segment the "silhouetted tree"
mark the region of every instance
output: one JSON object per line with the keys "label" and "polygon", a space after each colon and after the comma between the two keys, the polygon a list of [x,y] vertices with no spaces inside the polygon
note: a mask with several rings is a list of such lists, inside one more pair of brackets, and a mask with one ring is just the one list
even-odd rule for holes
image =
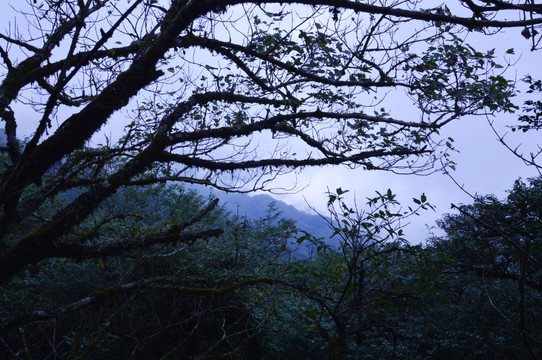
{"label": "silhouetted tree", "polygon": [[[149,239],[135,237],[131,243],[111,243],[105,252],[94,241],[100,232],[100,224],[85,234],[77,229],[101,203],[123,186],[143,186],[157,182],[178,181],[240,191],[267,187],[270,180],[284,172],[309,166],[344,164],[351,167],[411,172],[427,170],[447,149],[437,134],[443,125],[462,116],[516,108],[509,100],[513,90],[510,82],[492,71],[496,66],[492,52],[482,53],[460,40],[459,31],[518,27],[524,37],[538,46],[541,5],[501,1],[465,2],[428,9],[417,2],[297,1],[150,1],[46,0],[12,4],[21,16],[0,35],[3,70],[0,91],[0,113],[7,135],[0,184],[0,281],[6,281],[28,266],[45,259],[59,257],[79,259],[114,255],[145,242],[162,243],[217,235],[211,231],[188,235],[176,224]],[[401,89],[419,108],[418,114],[393,117],[379,104],[390,89]],[[75,197],[44,217],[36,214],[68,193]],[[105,125],[112,126],[112,136],[102,145],[94,145]],[[29,138],[19,143],[17,128],[31,133]]]}

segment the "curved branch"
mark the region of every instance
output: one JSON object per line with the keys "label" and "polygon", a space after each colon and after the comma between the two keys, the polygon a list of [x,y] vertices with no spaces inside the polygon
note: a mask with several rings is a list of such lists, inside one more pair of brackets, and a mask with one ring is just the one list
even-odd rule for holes
{"label": "curved branch", "polygon": [[[386,78],[384,80],[374,81],[369,79],[360,81],[335,80],[330,78],[317,75],[309,72],[290,64],[280,61],[266,53],[261,53],[242,45],[207,38],[199,37],[191,34],[184,37],[179,40],[180,45],[184,41],[193,42],[194,44],[210,50],[223,53],[225,48],[239,51],[281,68],[289,72],[303,77],[311,81],[323,84],[341,87],[347,86],[352,87],[388,87],[399,86],[412,88],[412,85],[404,83],[394,82]],[[277,89],[283,86],[282,84],[271,89]]]}
{"label": "curved branch", "polygon": [[[317,109],[316,111],[284,114],[275,115],[267,119],[249,124],[245,124],[236,126],[230,126],[207,130],[202,130],[190,132],[177,132],[168,136],[168,146],[182,142],[196,141],[208,138],[220,138],[227,139],[233,137],[245,136],[257,131],[268,130],[277,130],[276,125],[289,120],[297,120],[314,118],[319,119],[327,118],[332,119],[357,119],[380,123],[390,124],[423,129],[432,129],[436,130],[442,126],[442,124],[421,122],[409,122],[388,117],[368,115],[364,113],[355,113],[325,112]],[[265,104],[265,101],[273,102],[284,105],[287,101],[266,100],[260,98],[260,103]],[[226,94],[221,100],[231,100],[236,99]],[[253,99],[247,97],[247,102]]]}
{"label": "curved branch", "polygon": [[219,228],[192,233],[183,233],[179,234],[172,231],[168,231],[161,235],[150,235],[146,237],[141,241],[129,240],[120,241],[109,243],[103,246],[87,245],[82,243],[64,242],[60,243],[56,248],[50,251],[49,258],[56,257],[63,257],[73,259],[79,261],[92,258],[115,256],[122,254],[125,255],[127,252],[140,249],[148,249],[150,246],[158,244],[176,244],[178,243],[191,244],[198,240],[203,239],[220,236],[225,230]]}
{"label": "curved branch", "polygon": [[[306,0],[304,1],[294,1],[297,3],[317,6],[324,5],[353,10],[357,12],[362,12],[372,14],[379,14],[402,18],[432,22],[441,22],[465,26],[470,29],[495,27],[496,28],[503,28],[520,27],[532,25],[542,24],[542,18],[537,18],[526,20],[509,21],[507,20],[481,20],[474,18],[456,16],[442,12],[431,12],[424,10],[412,10],[368,4],[356,1],[342,0],[328,0],[324,1],[312,0]],[[511,6],[507,8],[502,7],[499,9],[517,9],[523,11],[533,12],[538,14],[542,13],[542,7],[539,5],[533,5],[526,8],[520,9]],[[259,4],[276,2],[274,1],[250,1]],[[234,5],[242,1],[232,1]]]}
{"label": "curved branch", "polygon": [[197,158],[187,155],[182,155],[163,152],[156,161],[164,162],[175,162],[215,171],[228,171],[241,170],[270,167],[279,168],[283,167],[296,168],[311,166],[333,165],[349,163],[354,164],[364,165],[371,169],[375,169],[374,165],[364,161],[371,158],[378,157],[420,155],[431,151],[423,149],[419,150],[405,149],[388,150],[377,150],[362,152],[349,156],[337,156],[315,159],[310,158],[302,159],[279,159],[273,158],[256,160],[232,162],[222,162]]}

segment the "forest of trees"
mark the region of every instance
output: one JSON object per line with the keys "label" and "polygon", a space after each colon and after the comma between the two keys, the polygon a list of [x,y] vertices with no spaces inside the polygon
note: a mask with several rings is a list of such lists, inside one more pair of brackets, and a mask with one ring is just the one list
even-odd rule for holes
{"label": "forest of trees", "polygon": [[[446,125],[466,117],[510,115],[518,119],[511,130],[530,133],[540,129],[542,81],[531,76],[507,78],[502,56],[514,54],[513,45],[502,54],[478,49],[467,41],[473,31],[480,37],[497,37],[508,27],[533,51],[540,51],[542,6],[533,1],[459,0],[436,6],[429,1],[382,1],[76,0],[9,1],[18,18],[0,28],[0,128],[5,128],[5,141],[0,148],[0,359],[542,359],[542,177],[516,182],[506,199],[480,195],[440,220],[441,235],[429,236],[425,245],[411,245],[403,235],[402,220],[432,206],[424,194],[409,204],[400,204],[392,190],[376,194],[364,203],[351,203],[342,187],[328,193],[329,224],[334,244],[303,231],[270,206],[265,217],[250,220],[227,212],[217,199],[193,192],[188,185],[201,185],[223,191],[243,193],[271,189],[277,176],[316,166],[346,166],[355,171],[389,171],[412,175],[453,168],[452,145],[445,133]],[[397,115],[386,107],[389,94],[413,106]],[[528,165],[539,168],[536,152],[525,157],[513,147],[509,148]],[[296,256],[298,245],[315,249],[309,258]]]}

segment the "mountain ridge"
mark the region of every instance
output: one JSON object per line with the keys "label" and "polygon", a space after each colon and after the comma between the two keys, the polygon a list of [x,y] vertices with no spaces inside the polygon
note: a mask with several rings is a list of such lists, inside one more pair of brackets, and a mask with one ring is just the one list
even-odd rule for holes
{"label": "mountain ridge", "polygon": [[[251,195],[235,193],[212,193],[212,195],[218,198],[226,210],[233,214],[241,217],[245,217],[250,220],[255,220],[265,218],[270,203],[274,205],[282,218],[295,221],[296,228],[322,240],[326,244],[332,247],[337,248],[339,241],[331,237],[334,231],[329,227],[328,220],[321,216],[316,214],[309,214],[304,211],[298,209],[294,206],[290,205],[267,194],[259,194]],[[304,236],[300,232],[297,237]]]}

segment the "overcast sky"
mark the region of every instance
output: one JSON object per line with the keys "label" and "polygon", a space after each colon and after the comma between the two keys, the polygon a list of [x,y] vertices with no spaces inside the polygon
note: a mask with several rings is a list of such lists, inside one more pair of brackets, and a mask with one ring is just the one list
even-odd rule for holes
{"label": "overcast sky", "polygon": [[[323,195],[327,188],[333,190],[339,187],[355,192],[359,204],[364,198],[373,194],[374,190],[385,191],[389,188],[393,190],[405,207],[412,204],[412,197],[418,197],[425,192],[429,202],[436,206],[436,211],[424,211],[420,217],[409,218],[410,225],[405,229],[407,237],[411,242],[418,243],[424,240],[428,234],[426,225],[433,226],[436,219],[440,218],[442,214],[452,212],[449,204],[471,203],[471,198],[464,192],[447,176],[439,172],[426,176],[398,175],[386,172],[378,172],[358,170],[350,170],[338,167],[319,169],[307,169],[302,174],[301,181],[310,183],[304,190],[296,194],[283,195],[278,198],[299,208],[307,210],[304,198],[320,211],[325,211],[326,199]],[[486,121],[481,118],[475,119],[464,119],[448,126],[443,133],[455,139],[455,146],[460,152],[453,155],[457,168],[452,174],[456,181],[461,184],[472,194],[495,194],[500,198],[504,198],[516,179],[520,177],[524,179],[538,175],[534,168],[528,167],[500,144]],[[523,143],[533,146],[536,140],[531,136]]]}
{"label": "overcast sky", "polygon": [[[384,191],[390,188],[397,194],[405,207],[411,204],[411,199],[425,193],[429,201],[437,207],[437,212],[428,211],[416,218],[410,218],[411,224],[406,228],[407,238],[414,243],[422,242],[428,235],[426,224],[433,227],[434,221],[450,210],[450,204],[468,203],[472,200],[447,176],[440,173],[424,176],[413,176],[397,175],[385,172],[370,172],[359,169],[351,170],[341,167],[308,168],[297,175],[299,184],[306,187],[297,193],[277,196],[277,198],[304,210],[309,210],[306,202],[325,214],[326,192],[328,188],[333,190],[339,187],[351,190],[351,194],[357,196],[358,204],[362,204],[364,198],[373,194],[375,190]],[[457,164],[457,170],[452,173],[457,182],[464,185],[466,190],[473,194],[494,194],[501,198],[506,196],[506,192],[517,178],[521,177],[525,179],[537,175],[536,170],[525,165],[498,142],[485,117],[465,118],[448,125],[441,133],[445,137],[453,137],[458,153],[453,154],[453,159]],[[517,28],[505,34],[498,34],[492,40],[482,39],[475,34],[469,35],[469,41],[482,51],[496,46],[498,56],[511,47],[515,48],[518,61],[509,71],[507,75],[519,79],[528,73],[542,79],[542,72],[536,58],[538,54],[529,52],[529,42],[522,38]],[[523,144],[521,148],[525,153],[536,150],[538,134],[510,134],[509,139],[513,147]],[[513,123],[517,114],[498,114],[492,119],[501,133],[507,132],[506,125]],[[0,26],[4,29],[12,18],[12,14],[5,1],[0,4]],[[289,188],[294,180],[293,174],[278,179],[274,185]],[[391,115],[401,119],[408,119],[408,113],[401,113],[401,109],[409,109],[403,104],[397,104]],[[24,126],[19,128],[24,132]]]}

